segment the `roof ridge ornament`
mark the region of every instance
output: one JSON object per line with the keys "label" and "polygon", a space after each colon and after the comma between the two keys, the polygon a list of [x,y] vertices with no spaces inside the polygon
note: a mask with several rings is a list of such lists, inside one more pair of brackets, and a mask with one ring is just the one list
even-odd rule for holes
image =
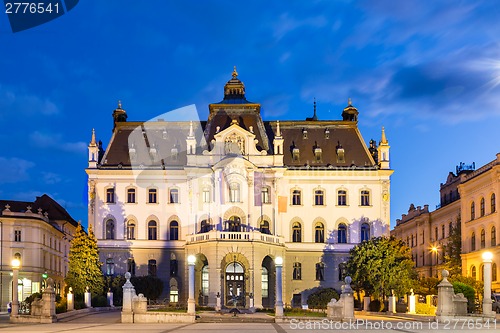
{"label": "roof ridge ornament", "polygon": [[116,108],[121,109],[122,109],[122,104],[121,100],[118,100],[118,105],[117,103],[118,107]]}
{"label": "roof ridge ornament", "polygon": [[348,99],[348,106],[352,106],[352,101],[350,97]]}
{"label": "roof ridge ornament", "polygon": [[236,69],[236,67],[235,65],[232,73],[232,76],[235,80],[238,76],[238,73]]}
{"label": "roof ridge ornament", "polygon": [[382,133],[380,145],[381,144],[387,145],[388,143],[385,132],[385,128],[383,126],[382,129]]}
{"label": "roof ridge ornament", "polygon": [[97,146],[96,141],[95,130],[93,127],[92,132],[90,146],[94,147]]}

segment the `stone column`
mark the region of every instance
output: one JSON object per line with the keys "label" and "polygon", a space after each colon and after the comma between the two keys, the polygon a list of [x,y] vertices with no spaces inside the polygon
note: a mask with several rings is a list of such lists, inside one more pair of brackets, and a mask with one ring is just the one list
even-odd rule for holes
{"label": "stone column", "polygon": [[74,309],[74,299],[72,291],[72,287],[69,287],[69,290],[67,296],[67,311],[73,311]]}
{"label": "stone column", "polygon": [[13,269],[12,290],[13,295],[12,300],[11,315],[18,315],[19,310],[18,291],[18,274],[19,268],[14,267]]}
{"label": "stone column", "polygon": [[276,259],[275,257],[276,275],[276,296],[275,313],[275,317],[283,317],[284,315],[283,303],[282,298],[282,272],[283,258],[279,257],[277,257]]}
{"label": "stone column", "polygon": [[91,308],[92,307],[91,302],[91,293],[89,292],[89,288],[87,285],[84,295],[84,299],[85,305],[87,308]]}
{"label": "stone column", "polygon": [[188,258],[189,278],[188,285],[189,283],[188,305],[187,313],[190,314],[194,315],[195,313],[195,272],[194,268],[195,268],[196,257],[193,255],[189,255]]}
{"label": "stone column", "polygon": [[454,292],[452,284],[447,280],[449,273],[447,270],[443,270],[442,273],[443,280],[441,282],[438,286],[438,301],[436,313],[436,319],[440,321],[447,320],[452,320],[454,317],[454,309],[453,302]]}
{"label": "stone column", "polygon": [[488,317],[495,318],[495,314],[492,310],[491,288],[492,280],[492,256],[491,252],[486,252],[482,255],[484,267],[484,283],[483,304],[482,302],[483,310],[483,316]]}

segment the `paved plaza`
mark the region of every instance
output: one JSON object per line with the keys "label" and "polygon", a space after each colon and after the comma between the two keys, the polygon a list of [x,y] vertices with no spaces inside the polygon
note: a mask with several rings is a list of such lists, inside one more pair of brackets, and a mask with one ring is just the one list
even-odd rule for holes
{"label": "paved plaza", "polygon": [[500,316],[497,315],[498,326],[493,321],[487,328],[484,323],[478,323],[472,320],[465,322],[461,321],[437,324],[433,322],[413,320],[405,320],[382,315],[378,316],[357,316],[355,322],[347,323],[330,322],[325,318],[313,318],[309,321],[294,321],[282,324],[272,323],[205,323],[183,324],[120,324],[120,312],[106,312],[81,315],[66,319],[61,322],[50,324],[9,324],[7,314],[0,315],[0,333],[7,332],[25,332],[50,333],[54,332],[131,333],[143,332],[160,333],[167,333],[171,332],[190,333],[198,332],[211,333],[223,332],[254,333],[317,332],[351,331],[362,332],[388,331],[395,332],[446,332],[459,331],[496,332],[500,331]]}

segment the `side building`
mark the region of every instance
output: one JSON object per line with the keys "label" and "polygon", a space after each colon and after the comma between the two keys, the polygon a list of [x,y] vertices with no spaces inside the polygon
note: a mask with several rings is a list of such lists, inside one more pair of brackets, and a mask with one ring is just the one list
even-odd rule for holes
{"label": "side building", "polygon": [[89,223],[94,226],[105,274],[157,275],[164,283],[164,296],[172,302],[187,303],[187,257],[193,253],[197,259],[195,268],[197,303],[215,307],[217,294],[221,297],[222,305],[247,308],[252,305],[258,308],[274,306],[275,273],[274,258],[284,258],[284,303],[298,307],[306,302],[308,294],[318,287],[333,287],[340,291],[343,269],[350,249],[361,241],[371,237],[389,234],[390,208],[390,185],[389,146],[384,130],[379,146],[372,140],[369,148],[364,142],[357,126],[358,110],[349,102],[342,114],[342,120],[319,120],[314,106],[313,117],[298,121],[264,121],[261,117],[261,106],[246,99],[244,86],[235,69],[225,88],[222,102],[210,104],[208,121],[167,121],[168,113],[148,122],[127,122],[127,112],[120,106],[113,112],[114,126],[112,138],[104,152],[93,133],[89,148],[89,165],[87,169],[89,188]]}
{"label": "side building", "polygon": [[21,261],[17,284],[18,300],[22,301],[32,293],[39,292],[45,287],[45,279],[49,277],[54,280],[56,293],[62,295],[64,291],[64,281],[68,268],[68,257],[71,239],[78,224],[69,214],[66,210],[50,197],[44,194],[32,202],[5,200],[0,200],[0,205],[3,209],[0,213],[0,297],[2,311],[6,311],[6,306],[12,299],[13,286],[11,261],[15,258]]}

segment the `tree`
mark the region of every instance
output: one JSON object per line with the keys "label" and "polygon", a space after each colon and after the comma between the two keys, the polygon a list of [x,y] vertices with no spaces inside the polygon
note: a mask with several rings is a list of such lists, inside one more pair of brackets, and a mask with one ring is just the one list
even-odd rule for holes
{"label": "tree", "polygon": [[69,267],[67,276],[65,280],[68,287],[72,287],[75,295],[81,296],[84,294],[86,287],[89,287],[90,292],[98,295],[103,294],[104,286],[104,280],[99,259],[99,253],[97,245],[97,241],[90,225],[88,235],[83,229],[80,223],[76,230],[74,237],[71,241],[69,255]]}
{"label": "tree", "polygon": [[390,295],[392,290],[398,295],[402,295],[409,291],[414,282],[416,276],[410,250],[402,240],[398,240],[393,237],[377,237],[364,242],[354,247],[350,252],[350,258],[347,264],[347,272],[353,279],[355,288],[361,288],[368,294],[372,294],[376,297]]}
{"label": "tree", "polygon": [[450,276],[454,276],[461,275],[462,271],[461,248],[462,244],[461,239],[461,221],[459,216],[455,224],[451,228],[447,244],[443,246],[444,250],[444,261],[443,265],[445,269],[449,271]]}
{"label": "tree", "polygon": [[335,298],[337,301],[339,298],[339,294],[332,288],[321,288],[309,295],[307,299],[307,303],[309,308],[314,309],[326,309],[328,303],[332,300],[330,299]]}

